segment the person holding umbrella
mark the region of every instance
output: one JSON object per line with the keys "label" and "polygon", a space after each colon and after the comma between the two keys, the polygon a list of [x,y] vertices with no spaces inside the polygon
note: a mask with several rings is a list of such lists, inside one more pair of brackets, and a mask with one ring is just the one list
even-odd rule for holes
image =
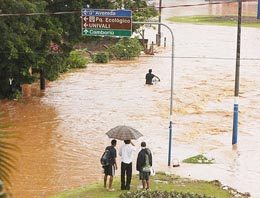
{"label": "person holding umbrella", "polygon": [[120,148],[119,155],[120,155],[122,159],[121,166],[121,190],[130,190],[130,187],[132,175],[132,166],[133,156],[136,149],[135,146],[131,140],[124,140],[124,145]]}
{"label": "person holding umbrella", "polygon": [[120,140],[124,140],[124,145],[120,148],[119,155],[120,155],[122,159],[121,166],[121,190],[130,190],[130,187],[132,175],[132,166],[133,156],[136,149],[135,150],[135,145],[130,141],[133,139],[137,139],[142,136],[143,136],[139,131],[129,126],[123,125],[119,125],[109,130],[106,134],[109,138],[112,138]]}

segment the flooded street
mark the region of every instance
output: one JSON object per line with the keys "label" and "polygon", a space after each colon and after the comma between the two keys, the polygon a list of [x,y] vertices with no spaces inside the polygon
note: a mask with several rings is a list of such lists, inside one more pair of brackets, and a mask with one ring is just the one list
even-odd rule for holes
{"label": "flooded street", "polygon": [[[152,56],[145,56],[132,61],[118,61],[103,65],[90,63],[87,68],[66,74],[56,81],[48,84],[46,91],[42,93],[35,88],[32,89],[32,97],[25,97],[18,101],[0,101],[0,110],[4,112],[6,116],[5,120],[13,125],[12,129],[20,134],[20,140],[16,142],[21,149],[19,155],[17,169],[12,180],[13,185],[12,190],[14,198],[37,198],[46,197],[72,188],[86,185],[102,179],[102,171],[99,160],[105,146],[110,144],[110,139],[104,134],[112,127],[123,124],[131,126],[139,130],[145,136],[135,141],[139,150],[140,141],[145,140],[153,152],[155,171],[166,171],[190,178],[210,180],[217,180],[242,192],[249,192],[255,198],[260,198],[260,167],[260,132],[260,109],[259,105],[260,97],[260,64],[260,29],[252,28],[242,28],[239,116],[239,123],[238,146],[237,150],[232,150],[231,142],[233,119],[233,105],[236,47],[236,27],[213,26],[171,23],[164,21],[173,29],[175,39],[173,117],[173,134],[172,159],[182,160],[188,157],[203,153],[210,158],[214,158],[216,163],[212,165],[195,165],[183,164],[178,168],[167,167],[168,151],[168,135],[170,104],[171,38],[167,29],[162,28],[163,36],[167,37],[167,48],[159,47],[159,52]],[[163,20],[174,15],[189,15],[210,12],[206,6],[188,11],[184,8],[164,9],[163,14]],[[161,78],[161,82],[153,86],[144,86],[144,78],[149,68]],[[145,36],[155,40],[156,31],[150,28],[145,31]],[[205,1],[176,1],[182,4]],[[249,14],[255,13],[248,2]],[[212,13],[221,12],[215,6]],[[171,5],[170,1],[164,0],[167,5]],[[123,144],[119,142],[117,149]],[[120,174],[118,169],[116,176]]]}

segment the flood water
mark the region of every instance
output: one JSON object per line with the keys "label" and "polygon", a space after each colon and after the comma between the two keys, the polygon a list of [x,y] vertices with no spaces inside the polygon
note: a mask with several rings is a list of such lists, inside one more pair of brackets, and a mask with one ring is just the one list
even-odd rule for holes
{"label": "flood water", "polygon": [[[239,117],[239,127],[238,146],[237,150],[233,150],[231,144],[233,112],[234,79],[236,48],[236,27],[230,27],[170,23],[165,21],[173,30],[175,39],[173,115],[173,134],[172,159],[182,160],[188,157],[203,153],[210,158],[214,158],[216,163],[212,165],[195,165],[183,164],[178,168],[167,167],[168,151],[168,135],[170,103],[171,39],[168,30],[162,28],[163,34],[167,39],[167,46],[165,50],[162,46],[154,56],[141,57],[133,61],[125,62],[118,61],[103,65],[91,64],[85,69],[66,74],[56,81],[49,83],[45,92],[40,92],[37,87],[32,87],[30,96],[26,96],[18,101],[0,101],[0,108],[6,115],[5,121],[14,124],[11,129],[19,133],[21,139],[17,143],[21,150],[19,154],[17,168],[12,180],[13,185],[12,189],[13,197],[18,198],[37,198],[46,197],[72,188],[86,185],[103,179],[99,159],[105,146],[110,144],[110,139],[103,134],[114,126],[123,124],[132,126],[145,135],[136,141],[137,148],[144,139],[153,152],[155,171],[166,171],[190,178],[210,180],[218,179],[224,184],[235,188],[242,192],[249,192],[253,197],[260,198],[260,170],[259,166],[260,160],[260,127],[259,123],[260,115],[259,103],[260,99],[260,69],[259,65],[260,55],[260,29],[250,28],[242,28]],[[225,13],[217,6],[211,11],[206,7],[163,9],[163,19],[175,15],[208,14],[218,12]],[[149,68],[153,69],[154,73],[161,78],[161,82],[153,86],[144,86],[144,77]],[[147,37],[155,40],[156,29],[148,28],[145,33]],[[182,4],[200,1],[176,1]],[[254,14],[251,8],[251,2],[248,12]],[[165,1],[167,5],[171,5],[171,1]],[[119,141],[117,149],[123,144]],[[116,175],[120,174],[118,170]]]}

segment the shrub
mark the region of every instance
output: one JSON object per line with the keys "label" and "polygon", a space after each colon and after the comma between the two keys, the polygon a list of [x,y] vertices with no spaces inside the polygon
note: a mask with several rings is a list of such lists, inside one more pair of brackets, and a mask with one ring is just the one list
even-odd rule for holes
{"label": "shrub", "polygon": [[70,68],[85,68],[87,63],[87,61],[83,56],[84,51],[82,50],[74,50],[76,51],[71,51],[67,61],[67,64],[66,65]]}
{"label": "shrub", "polygon": [[137,192],[133,192],[129,193],[129,192],[121,194],[120,197],[121,198],[215,198],[211,196],[201,195],[194,193],[187,193],[172,191],[173,192],[169,192],[163,191],[165,192],[157,191],[135,191]]}
{"label": "shrub", "polygon": [[22,97],[22,91],[17,89],[13,91],[8,97],[8,99],[18,99]]}
{"label": "shrub", "polygon": [[107,52],[98,52],[95,56],[93,61],[96,63],[108,63],[109,61],[109,53]]}
{"label": "shrub", "polygon": [[137,38],[123,38],[116,44],[110,47],[109,50],[110,54],[111,54],[116,58],[122,60],[129,60],[134,58],[138,56],[143,49],[143,48],[140,44]]}

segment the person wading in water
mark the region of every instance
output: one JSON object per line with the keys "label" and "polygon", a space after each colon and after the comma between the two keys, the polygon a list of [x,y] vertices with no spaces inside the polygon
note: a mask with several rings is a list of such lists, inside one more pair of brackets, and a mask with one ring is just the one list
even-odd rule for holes
{"label": "person wading in water", "polygon": [[146,84],[151,85],[153,85],[153,81],[152,83],[153,78],[157,78],[159,82],[160,80],[161,79],[157,76],[153,74],[152,73],[152,69],[149,69],[147,74],[146,75],[145,80],[146,78]]}

